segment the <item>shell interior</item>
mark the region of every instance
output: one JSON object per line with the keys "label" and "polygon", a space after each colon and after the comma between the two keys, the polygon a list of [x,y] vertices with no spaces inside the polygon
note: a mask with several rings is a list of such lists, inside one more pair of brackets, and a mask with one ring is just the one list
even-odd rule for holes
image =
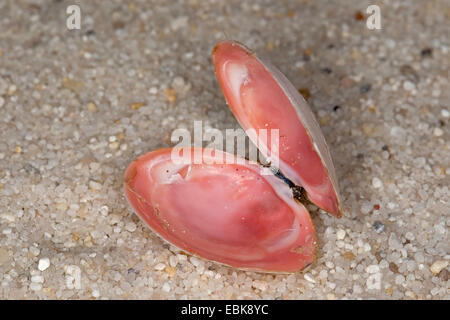
{"label": "shell interior", "polygon": [[[333,165],[324,137],[309,106],[288,80],[272,65],[258,58],[248,49],[234,41],[225,41],[217,44],[213,51],[213,59],[217,78],[231,110],[252,141],[272,163],[271,169],[217,150],[188,147],[156,150],[143,155],[130,164],[125,173],[124,184],[126,197],[139,217],[162,238],[173,245],[194,255],[237,268],[265,272],[293,272],[304,269],[314,261],[317,242],[312,221],[307,209],[292,194],[304,188],[309,199],[323,209],[339,217],[341,213],[338,188]],[[279,132],[279,137],[268,135],[264,141],[256,132],[263,129]],[[201,163],[194,161],[199,153],[202,159]]]}
{"label": "shell interior", "polygon": [[[221,87],[228,105],[240,124],[248,133],[249,137],[265,156],[272,159],[278,157],[278,167],[284,175],[297,185],[303,187],[306,191],[309,199],[319,207],[340,218],[341,214],[338,185],[332,160],[324,137],[311,109],[300,94],[280,71],[272,65],[255,56],[249,49],[234,41],[225,41],[217,44],[212,52],[216,75]],[[271,135],[267,135],[267,139],[263,139],[255,133],[262,129],[279,131],[279,140],[277,144],[273,143]]]}

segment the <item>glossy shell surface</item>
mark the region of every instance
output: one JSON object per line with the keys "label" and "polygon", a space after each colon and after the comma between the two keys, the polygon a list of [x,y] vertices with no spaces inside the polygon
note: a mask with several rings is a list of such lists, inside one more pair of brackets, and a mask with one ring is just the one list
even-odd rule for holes
{"label": "glossy shell surface", "polygon": [[[290,189],[279,179],[269,172],[261,173],[261,166],[246,161],[242,164],[217,164],[213,162],[198,164],[191,163],[175,164],[171,159],[171,149],[162,149],[145,154],[133,162],[127,169],[124,180],[126,196],[135,211],[148,226],[164,239],[177,247],[198,256],[237,268],[269,272],[293,272],[302,269],[314,260],[316,241],[313,225],[309,214],[304,206],[294,201]],[[211,160],[205,152],[204,160]]]}
{"label": "glossy shell surface", "polygon": [[338,185],[333,164],[326,142],[312,111],[304,99],[283,74],[271,64],[262,60],[244,46],[234,41],[224,41],[217,44],[213,50],[213,59],[216,75],[228,104],[231,110],[244,130],[279,129],[279,153],[268,154],[271,146],[270,135],[267,141],[263,141],[255,135],[249,134],[250,139],[259,146],[260,150],[270,157],[279,156],[279,169],[294,183],[305,188],[309,199],[319,207],[340,218],[341,214]]}

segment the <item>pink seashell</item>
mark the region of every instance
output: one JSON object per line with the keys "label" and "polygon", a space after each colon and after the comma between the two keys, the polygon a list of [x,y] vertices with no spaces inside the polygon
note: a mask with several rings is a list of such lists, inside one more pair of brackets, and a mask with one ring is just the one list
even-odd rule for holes
{"label": "pink seashell", "polygon": [[[192,254],[237,268],[267,272],[294,272],[302,269],[313,262],[315,257],[316,239],[314,228],[308,211],[294,196],[290,186],[267,169],[265,173],[261,165],[234,156],[217,150],[186,147],[180,151],[184,155],[198,153],[203,154],[203,162],[175,163],[171,157],[173,149],[162,149],[147,153],[136,160],[126,170],[124,183],[126,197],[140,218],[154,231],[166,241]],[[336,216],[341,216],[338,188],[333,165],[325,140],[310,108],[290,82],[274,67],[258,58],[242,45],[232,41],[224,41],[216,45],[213,51],[213,58],[216,74],[230,108],[244,129],[280,129],[280,151],[272,150],[270,142],[258,141],[258,136],[249,135],[253,142],[258,142],[262,152],[269,157],[279,156],[279,169],[291,181],[306,190],[308,198],[318,206]],[[225,157],[233,159],[233,163],[216,161]]]}
{"label": "pink seashell", "polygon": [[[146,154],[140,157],[130,165],[125,174],[125,190],[127,198],[140,218],[164,239],[174,245],[195,255],[234,267],[259,271],[292,272],[303,268],[314,260],[316,241],[312,221],[305,207],[294,200],[289,186],[273,175],[260,175],[260,165],[245,161],[244,165],[232,164],[175,164],[171,159],[171,149],[161,149]],[[204,161],[211,158],[204,152]],[[213,150],[212,154],[221,154],[221,151]]]}
{"label": "pink seashell", "polygon": [[[251,128],[258,129],[263,128],[280,130],[279,169],[294,183],[306,189],[309,199],[319,207],[336,216],[341,216],[338,186],[332,161],[326,142],[312,111],[304,99],[283,74],[270,64],[258,58],[248,49],[235,41],[225,41],[217,44],[213,50],[213,57],[216,74],[230,108],[244,130]],[[257,137],[249,136],[255,144]],[[270,150],[270,138],[266,144]]]}

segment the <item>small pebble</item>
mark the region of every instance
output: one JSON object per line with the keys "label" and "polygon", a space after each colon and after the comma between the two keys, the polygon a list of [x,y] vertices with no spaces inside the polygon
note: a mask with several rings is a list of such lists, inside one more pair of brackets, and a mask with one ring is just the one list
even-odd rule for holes
{"label": "small pebble", "polygon": [[31,277],[31,281],[34,283],[43,283],[44,281],[44,280],[43,276],[39,275],[35,275]]}
{"label": "small pebble", "polygon": [[444,281],[446,282],[447,281],[450,279],[450,271],[449,271],[446,269],[442,270],[439,274],[439,278]]}
{"label": "small pebble", "polygon": [[158,271],[161,271],[165,269],[166,267],[167,266],[163,263],[157,263],[159,264],[155,265],[154,269]]}
{"label": "small pebble", "polygon": [[100,212],[102,216],[107,216],[109,211],[109,207],[105,205],[101,207],[100,208],[99,212]]}
{"label": "small pebble", "polygon": [[366,272],[372,274],[377,273],[381,270],[380,269],[378,265],[369,265],[366,269],[365,268]]}
{"label": "small pebble", "polygon": [[66,265],[65,267],[64,265],[65,279],[65,283],[67,288],[71,290],[74,289],[81,289],[81,269],[79,266],[75,265]]}
{"label": "small pebble", "polygon": [[411,91],[415,89],[415,86],[413,82],[409,81],[405,81],[403,84],[403,88],[407,91]]}
{"label": "small pebble", "polygon": [[382,222],[377,220],[373,224],[373,229],[378,233],[384,232],[386,227],[385,226]]}
{"label": "small pebble", "polygon": [[15,220],[15,216],[11,215],[12,214],[8,214],[4,213],[6,214],[1,214],[0,217],[1,218],[9,222],[14,222]]}
{"label": "small pebble", "polygon": [[189,259],[192,264],[196,267],[200,266],[201,262],[198,258],[194,257],[190,257],[190,259]]}
{"label": "small pebble", "polygon": [[437,295],[440,290],[441,289],[437,287],[433,287],[435,288],[431,289],[430,293],[434,296]]}
{"label": "small pebble", "polygon": [[177,91],[182,91],[185,86],[186,86],[185,82],[183,78],[179,76],[178,76],[173,79],[172,84],[173,88]]}
{"label": "small pebble", "polygon": [[176,275],[176,268],[169,266],[164,269],[164,271],[170,276],[168,277],[172,277]]}
{"label": "small pebble", "polygon": [[119,147],[119,143],[117,141],[113,141],[115,142],[111,142],[109,145],[109,148],[115,150],[113,149],[117,149]]}
{"label": "small pebble", "polygon": [[415,238],[414,234],[411,232],[406,232],[405,234],[405,238],[410,241],[413,241]]}
{"label": "small pebble", "polygon": [[378,189],[382,187],[383,186],[381,180],[379,178],[375,177],[372,180],[372,185],[373,187]]}
{"label": "small pebble", "polygon": [[260,280],[256,280],[254,281],[253,281],[252,285],[253,287],[262,291],[265,291],[266,290],[268,286],[267,282],[259,281]]}
{"label": "small pebble", "polygon": [[189,17],[187,16],[178,16],[180,17],[173,18],[171,21],[171,28],[175,31],[180,29],[184,29],[188,27],[189,23]]}
{"label": "small pebble", "polygon": [[360,11],[358,9],[354,15],[355,20],[359,21],[363,21],[365,18],[364,14]]}
{"label": "small pebble", "polygon": [[335,300],[336,298],[336,296],[332,293],[328,293],[327,296],[327,300]]}
{"label": "small pebble", "polygon": [[305,61],[309,61],[311,60],[311,56],[312,52],[311,49],[308,48],[304,50],[303,55],[303,60]]}
{"label": "small pebble", "polygon": [[92,181],[92,179],[89,183],[89,188],[92,190],[97,191],[102,189],[102,185],[99,183],[95,181]]}
{"label": "small pebble", "polygon": [[40,249],[36,247],[33,246],[29,248],[29,252],[34,256],[38,256],[40,253]]}
{"label": "small pebble", "polygon": [[372,290],[380,290],[381,288],[381,277],[382,277],[381,273],[374,273],[376,274],[371,274],[368,278],[366,282],[367,289]]}
{"label": "small pebble", "polygon": [[131,109],[134,110],[138,110],[142,107],[146,105],[145,104],[144,102],[135,102],[137,103],[132,103],[130,106]]}
{"label": "small pebble", "polygon": [[177,254],[177,256],[176,256],[178,261],[180,262],[187,261],[187,256],[183,254]]}
{"label": "small pebble", "polygon": [[339,229],[336,234],[337,239],[339,240],[343,240],[345,238],[346,234],[345,230]]}
{"label": "small pebble", "polygon": [[38,269],[41,271],[45,271],[50,265],[50,259],[48,258],[41,258],[38,263]]}
{"label": "small pebble", "polygon": [[360,86],[360,93],[362,94],[366,93],[370,91],[372,86],[370,85],[372,84],[366,83],[368,84],[364,84]]}
{"label": "small pebble", "polygon": [[162,290],[166,292],[170,292],[170,288],[171,289],[169,284],[167,282],[162,286]]}
{"label": "small pebble", "polygon": [[405,277],[402,275],[400,274],[395,277],[395,283],[398,285],[404,284],[402,283],[405,281]]}
{"label": "small pebble", "polygon": [[159,90],[155,87],[151,87],[149,90],[149,93],[153,95],[156,95],[158,91]]}
{"label": "small pebble", "polygon": [[348,88],[352,86],[354,82],[351,78],[350,76],[346,76],[340,79],[340,85],[345,88]]}
{"label": "small pebble", "polygon": [[403,65],[400,69],[401,74],[404,76],[409,80],[414,83],[418,83],[420,79],[419,75],[416,72],[410,65]]}
{"label": "small pebble", "polygon": [[432,57],[433,50],[431,49],[433,48],[425,48],[421,51],[421,55],[423,58],[427,58]]}
{"label": "small pebble", "polygon": [[430,268],[430,271],[435,274],[438,274],[445,268],[449,265],[449,261],[443,260],[438,260],[433,263]]}
{"label": "small pebble", "polygon": [[438,137],[439,137],[443,135],[444,131],[440,128],[436,127],[435,129],[434,127],[433,134]]}
{"label": "small pebble", "polygon": [[442,117],[447,118],[449,118],[450,116],[450,112],[448,110],[444,109],[442,109],[441,112]]}
{"label": "small pebble", "polygon": [[307,88],[299,88],[298,90],[305,100],[308,100],[309,99],[311,95],[309,89]]}
{"label": "small pebble", "polygon": [[34,282],[30,284],[30,289],[34,291],[38,291],[42,290],[42,284],[38,283],[34,283]]}
{"label": "small pebble", "polygon": [[98,108],[96,104],[92,102],[89,102],[87,106],[87,109],[92,112],[97,112],[98,110]]}
{"label": "small pebble", "polygon": [[304,274],[304,279],[311,283],[315,283],[315,281],[313,277],[307,273],[308,274]]}
{"label": "small pebble", "polygon": [[399,272],[398,267],[395,263],[392,262],[388,264],[390,265],[388,266],[390,271],[394,273],[398,273]]}
{"label": "small pebble", "polygon": [[172,103],[176,102],[177,98],[177,95],[175,90],[171,88],[169,88],[164,91],[164,95],[165,97],[169,103]]}
{"label": "small pebble", "polygon": [[135,223],[134,222],[130,222],[126,224],[125,229],[130,232],[134,232],[135,231],[137,227]]}
{"label": "small pebble", "polygon": [[17,86],[13,84],[12,86],[11,84],[8,90],[8,95],[10,95],[10,96],[15,94],[17,90]]}

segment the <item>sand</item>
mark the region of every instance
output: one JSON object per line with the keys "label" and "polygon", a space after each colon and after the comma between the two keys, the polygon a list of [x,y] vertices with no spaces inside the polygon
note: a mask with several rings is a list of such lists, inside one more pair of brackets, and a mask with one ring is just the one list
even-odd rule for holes
{"label": "sand", "polygon": [[[368,30],[365,20],[368,1],[251,1],[100,1],[11,1],[0,1],[0,299],[360,299],[449,299],[449,200],[450,39],[448,32],[450,1],[382,1],[382,30]],[[172,146],[170,135],[175,128],[193,128],[193,120],[201,120],[206,127],[225,129],[239,127],[226,105],[214,75],[210,54],[215,43],[227,37],[243,42],[277,66],[307,98],[318,119],[330,147],[342,193],[345,214],[340,221],[310,206],[319,241],[318,259],[308,270],[290,275],[274,275],[240,271],[187,255],[164,243],[137,218],[124,198],[122,179],[125,168],[137,156],[154,149]],[[82,9],[81,30],[66,29],[66,6],[78,3]]]}

